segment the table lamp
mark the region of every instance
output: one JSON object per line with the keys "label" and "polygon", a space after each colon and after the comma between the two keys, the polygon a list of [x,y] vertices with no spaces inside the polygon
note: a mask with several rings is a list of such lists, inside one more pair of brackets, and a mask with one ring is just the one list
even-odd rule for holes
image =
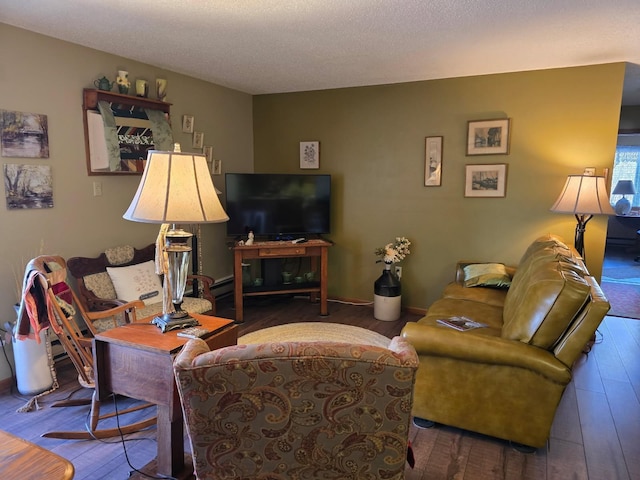
{"label": "table lamp", "polygon": [[171,296],[175,312],[167,313],[168,298],[164,298],[165,311],[162,316],[153,320],[164,331],[167,325],[182,325],[197,324],[181,308],[189,266],[190,247],[188,242],[193,234],[175,226],[178,224],[221,223],[229,219],[218,198],[207,163],[205,156],[200,154],[180,152],[178,143],[174,152],[152,150],[148,152],[147,162],[137,191],[123,218],[136,222],[163,224],[165,243],[163,249],[167,253],[168,265],[167,273]]}
{"label": "table lamp", "polygon": [[628,194],[633,195],[636,193],[634,186],[633,181],[629,180],[619,180],[614,189],[612,194],[618,194],[623,196],[618,200],[615,206],[615,213],[618,215],[626,215],[630,212],[631,208],[631,204],[628,199],[624,196]]}
{"label": "table lamp", "polygon": [[555,203],[550,210],[559,213],[573,213],[577,221],[575,233],[574,245],[579,254],[584,258],[584,234],[587,222],[596,214],[602,214],[611,215],[615,214],[609,202],[605,181],[605,177],[601,176],[583,175],[569,175],[564,187]]}

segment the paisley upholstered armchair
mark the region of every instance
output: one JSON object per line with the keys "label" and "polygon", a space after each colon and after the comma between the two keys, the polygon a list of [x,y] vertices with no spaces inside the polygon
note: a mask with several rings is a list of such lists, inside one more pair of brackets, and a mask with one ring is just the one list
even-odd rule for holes
{"label": "paisley upholstered armchair", "polygon": [[387,348],[327,342],[290,342],[232,346],[210,352],[205,342],[199,339],[190,340],[174,361],[174,367],[193,456],[197,479],[289,479],[293,478],[324,479],[404,479],[413,388],[417,363],[416,351],[403,339],[395,337]]}

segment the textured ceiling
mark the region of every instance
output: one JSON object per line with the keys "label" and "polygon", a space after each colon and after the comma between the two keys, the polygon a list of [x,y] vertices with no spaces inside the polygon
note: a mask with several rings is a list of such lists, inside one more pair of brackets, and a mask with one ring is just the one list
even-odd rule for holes
{"label": "textured ceiling", "polygon": [[[640,0],[221,0],[0,0],[0,22],[139,61],[253,94],[275,93],[391,83],[626,61],[640,66]],[[625,83],[625,104],[640,104],[639,69],[635,68]]]}

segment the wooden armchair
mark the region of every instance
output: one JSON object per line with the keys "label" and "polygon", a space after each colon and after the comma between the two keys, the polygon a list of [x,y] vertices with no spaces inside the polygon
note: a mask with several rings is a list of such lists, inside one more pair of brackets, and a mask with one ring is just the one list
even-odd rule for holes
{"label": "wooden armchair", "polygon": [[[118,298],[114,284],[110,276],[108,269],[138,265],[155,260],[155,244],[151,244],[141,249],[137,249],[130,246],[121,246],[108,249],[99,256],[94,258],[86,257],[76,257],[68,259],[67,266],[69,271],[76,281],[80,301],[85,310],[92,312],[106,310],[127,303],[126,299]],[[215,314],[215,299],[211,292],[213,281],[211,277],[200,275],[189,275],[187,281],[187,290],[191,286],[192,294],[196,295],[201,291],[202,297],[185,295],[182,308],[188,312],[196,313]],[[162,312],[162,292],[151,301],[146,300],[144,307],[136,309],[136,316],[138,320],[146,321]]]}

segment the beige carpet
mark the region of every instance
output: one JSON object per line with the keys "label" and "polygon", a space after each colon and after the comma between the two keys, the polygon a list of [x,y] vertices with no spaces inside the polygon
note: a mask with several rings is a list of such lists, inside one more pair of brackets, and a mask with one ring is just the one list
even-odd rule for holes
{"label": "beige carpet", "polygon": [[254,344],[278,342],[289,342],[294,341],[305,342],[324,341],[377,346],[387,348],[390,342],[389,338],[375,332],[359,327],[334,323],[306,322],[301,322],[271,327],[246,334],[238,339],[238,344]]}

